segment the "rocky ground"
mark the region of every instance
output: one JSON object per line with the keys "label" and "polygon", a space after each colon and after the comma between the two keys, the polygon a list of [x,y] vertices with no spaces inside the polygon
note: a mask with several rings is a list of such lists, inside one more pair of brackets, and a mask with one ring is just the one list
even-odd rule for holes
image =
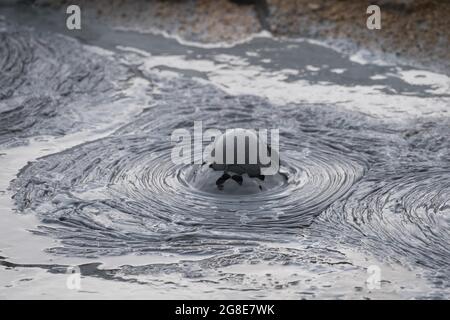
{"label": "rocky ground", "polygon": [[[349,39],[358,47],[364,47],[378,51],[390,53],[401,58],[413,59],[424,66],[441,68],[445,66],[446,71],[450,70],[450,21],[445,13],[450,13],[450,2],[435,0],[370,0],[345,0],[335,1],[317,0],[313,1],[303,0],[284,1],[280,0],[267,0],[269,11],[267,19],[270,30],[275,34],[286,35],[298,35],[307,37],[331,39]],[[369,4],[377,4],[381,7],[382,25],[382,30],[370,30],[366,28],[366,9]]]}
{"label": "rocky ground", "polygon": [[[267,30],[278,36],[306,37],[324,40],[350,40],[344,48],[348,50],[356,50],[360,48],[366,48],[374,52],[388,53],[395,57],[410,59],[420,66],[435,69],[450,71],[450,21],[446,15],[450,10],[450,2],[443,0],[340,0],[333,1],[321,0],[176,0],[169,1],[159,0],[101,0],[97,1],[81,0],[76,1],[58,0],[29,0],[36,5],[47,6],[64,9],[66,5],[77,3],[89,16],[112,26],[144,32],[160,31],[189,40],[209,43],[238,41],[246,38],[250,35],[263,30]],[[369,4],[376,4],[380,6],[382,15],[382,30],[370,30],[366,28],[366,10]]]}

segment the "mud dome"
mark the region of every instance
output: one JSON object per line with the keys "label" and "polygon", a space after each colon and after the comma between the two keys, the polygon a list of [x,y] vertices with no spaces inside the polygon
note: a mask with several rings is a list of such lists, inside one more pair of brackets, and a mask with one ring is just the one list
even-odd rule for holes
{"label": "mud dome", "polygon": [[[4,151],[29,137],[45,135],[59,136],[83,129],[104,128],[127,115],[131,119],[107,136],[37,159],[21,169],[10,186],[17,212],[37,216],[42,223],[31,232],[60,240],[46,252],[70,257],[99,258],[135,253],[139,255],[160,253],[209,254],[205,258],[158,264],[130,265],[107,271],[86,269],[103,279],[137,279],[141,276],[181,275],[183,279],[199,279],[210,284],[204,290],[228,288],[242,293],[295,286],[296,271],[301,270],[311,279],[318,275],[357,269],[338,248],[345,247],[372,254],[379,259],[425,270],[434,288],[448,295],[450,254],[449,222],[450,208],[450,123],[443,110],[448,103],[448,92],[422,75],[409,82],[399,76],[414,70],[356,63],[328,48],[306,42],[277,41],[259,38],[234,48],[196,49],[157,38],[148,38],[167,44],[168,53],[152,56],[141,49],[119,48],[104,52],[72,39],[53,35],[50,42],[46,32],[36,32],[4,24],[0,36],[5,46],[0,47],[0,67],[2,71],[0,137]],[[176,129],[193,127],[195,121],[203,121],[203,128],[280,128],[280,171],[288,178],[268,190],[242,197],[226,193],[203,192],[192,178],[200,168],[194,165],[176,165],[171,160],[171,132]],[[249,277],[240,268],[247,264],[256,265],[263,270],[268,265],[278,268],[276,278],[288,271],[291,276],[280,283],[269,274],[262,280]],[[254,83],[239,87],[233,81],[246,73]],[[139,104],[146,109],[137,116],[128,115],[130,106]],[[414,115],[429,106],[431,111],[420,117],[399,118],[405,113]],[[140,44],[136,35],[124,33],[122,41]],[[265,83],[267,75],[280,70],[283,75]],[[323,93],[335,100],[339,88],[340,102],[326,103]],[[297,60],[304,73],[292,72]],[[281,97],[277,89],[286,89],[291,95]],[[256,71],[241,65],[244,58]],[[224,275],[221,268],[237,267]],[[322,69],[307,64],[305,60],[312,61]],[[52,271],[62,266],[46,266]],[[388,117],[376,117],[385,111]],[[267,96],[255,92],[268,91]]]}
{"label": "mud dome", "polygon": [[[50,250],[54,252],[76,255],[118,254],[166,250],[181,253],[211,253],[239,246],[254,246],[260,241],[285,241],[304,232],[302,228],[310,226],[316,216],[326,210],[312,230],[322,230],[320,242],[335,241],[334,229],[344,241],[351,240],[383,254],[395,251],[394,260],[411,259],[420,264],[441,268],[448,264],[448,203],[449,197],[448,142],[440,138],[449,128],[447,123],[437,124],[408,122],[402,127],[392,127],[364,116],[323,107],[293,104],[276,108],[265,100],[252,96],[230,96],[212,86],[183,77],[167,78],[148,73],[147,78],[158,86],[158,95],[154,96],[154,106],[145,111],[137,120],[123,127],[110,137],[74,148],[42,159],[24,168],[13,186],[16,191],[15,199],[20,211],[37,213],[45,224],[38,232],[59,237],[64,245]],[[176,128],[191,128],[200,119],[208,127],[223,129],[237,126],[282,128],[280,136],[281,169],[289,180],[268,193],[255,194],[245,198],[201,192],[189,183],[192,165],[174,165],[170,158],[171,151],[170,134]]]}
{"label": "mud dome", "polygon": [[[212,86],[179,77],[169,80],[148,74],[152,83],[158,83],[159,93],[154,102],[158,105],[147,110],[134,122],[120,129],[111,137],[77,147],[57,155],[47,157],[24,169],[13,185],[17,192],[15,198],[20,210],[37,212],[44,221],[55,226],[42,227],[41,231],[62,237],[65,246],[53,250],[75,254],[121,254],[131,251],[167,250],[185,253],[210,253],[240,245],[249,244],[253,241],[283,239],[289,234],[297,235],[300,227],[308,226],[318,214],[346,193],[354,183],[360,179],[368,165],[368,154],[361,152],[342,152],[319,137],[326,133],[347,140],[353,140],[356,148],[363,148],[369,137],[352,138],[344,128],[331,130],[319,124],[325,116],[332,122],[351,116],[316,110],[323,115],[315,118],[309,108],[295,105],[277,109],[277,116],[273,115],[273,107],[268,102],[253,96],[232,97]],[[246,197],[202,191],[191,184],[193,165],[174,165],[170,158],[172,147],[170,135],[176,128],[192,128],[195,121],[203,121],[204,126],[222,130],[239,125],[259,128],[284,126],[280,136],[281,170],[289,179],[273,189]],[[291,119],[288,127],[285,123],[286,115]],[[308,133],[308,126],[316,131]],[[28,183],[31,176],[35,183]]]}

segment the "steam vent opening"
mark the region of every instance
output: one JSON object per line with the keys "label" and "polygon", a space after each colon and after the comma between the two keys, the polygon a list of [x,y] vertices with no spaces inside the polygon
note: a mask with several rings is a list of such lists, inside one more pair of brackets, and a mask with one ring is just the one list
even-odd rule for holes
{"label": "steam vent opening", "polygon": [[283,186],[287,181],[287,176],[279,171],[279,159],[278,152],[272,149],[271,146],[262,141],[254,130],[242,129],[238,128],[229,130],[215,139],[212,149],[211,157],[200,166],[197,166],[193,174],[193,183],[196,188],[202,191],[210,193],[237,195],[244,195],[255,194],[268,191]]}

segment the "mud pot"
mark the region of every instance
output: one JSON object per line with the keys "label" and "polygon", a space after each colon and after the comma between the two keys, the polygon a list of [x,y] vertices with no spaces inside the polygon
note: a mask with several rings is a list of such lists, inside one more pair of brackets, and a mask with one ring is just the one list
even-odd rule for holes
{"label": "mud pot", "polygon": [[[450,155],[449,134],[450,80],[449,76],[360,54],[346,55],[323,43],[306,39],[278,39],[262,32],[241,43],[211,46],[179,41],[159,35],[117,30],[91,22],[81,32],[62,29],[63,18],[45,9],[0,7],[0,297],[59,298],[294,298],[449,298],[450,228]],[[199,165],[174,164],[171,160],[171,133],[178,128],[192,128],[195,121],[202,121],[205,128],[280,128],[281,177],[261,192],[238,196],[203,187],[209,183]],[[80,292],[66,287],[67,271],[77,266],[82,274]],[[369,266],[376,266],[381,272],[380,288],[367,287]]]}

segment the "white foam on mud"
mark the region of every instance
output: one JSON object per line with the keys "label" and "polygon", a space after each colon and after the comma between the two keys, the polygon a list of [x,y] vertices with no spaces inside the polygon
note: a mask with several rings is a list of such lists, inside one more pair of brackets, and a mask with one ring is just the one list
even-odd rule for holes
{"label": "white foam on mud", "polygon": [[204,73],[211,82],[230,94],[236,95],[243,94],[257,95],[269,99],[272,103],[280,105],[291,103],[320,104],[340,107],[345,109],[359,112],[376,117],[395,120],[414,117],[439,117],[447,114],[450,98],[439,96],[445,93],[449,93],[450,78],[445,75],[417,70],[405,71],[399,68],[397,73],[384,75],[378,75],[377,79],[381,80],[385,77],[397,77],[409,84],[418,84],[432,86],[432,90],[427,90],[428,96],[420,96],[408,94],[395,94],[383,92],[390,87],[380,82],[376,85],[370,86],[366,85],[346,86],[324,81],[320,82],[313,82],[303,79],[291,81],[286,81],[289,75],[295,71],[301,72],[311,72],[313,67],[315,73],[321,69],[313,65],[303,69],[286,71],[273,72],[261,66],[250,65],[245,58],[227,55],[226,59],[222,54],[214,60],[196,59],[189,59],[181,55],[166,55],[162,56],[141,57],[143,69],[148,72],[157,67],[168,67],[174,69],[194,70]]}
{"label": "white foam on mud", "polygon": [[370,79],[373,80],[383,80],[387,79],[387,76],[383,75],[373,75],[375,76],[371,76]]}
{"label": "white foam on mud", "polygon": [[[348,87],[329,82],[312,83],[303,79],[287,81],[288,77],[306,72],[318,72],[322,68],[314,66],[302,70],[286,69],[274,72],[260,66],[250,65],[245,58],[229,55],[219,55],[213,60],[191,59],[178,55],[154,56],[144,51],[129,47],[118,47],[130,55],[128,62],[142,63],[141,68],[147,72],[154,72],[155,68],[165,66],[174,69],[194,70],[204,73],[211,82],[231,94],[250,94],[264,97],[276,104],[297,103],[333,105],[379,117],[396,119],[411,116],[439,116],[446,112],[449,104],[449,98],[438,96],[449,92],[449,78],[444,75],[416,70],[397,70],[395,74],[380,75],[379,79],[395,76],[410,84],[433,86],[429,97],[410,96],[384,93],[385,85]],[[114,112],[114,116],[109,116],[104,119],[117,119],[116,123],[101,123],[99,127],[58,138],[42,137],[34,139],[27,145],[1,151],[0,182],[0,232],[3,236],[0,240],[0,255],[8,257],[8,261],[16,263],[52,264],[55,260],[59,264],[75,265],[94,261],[96,259],[60,257],[45,253],[44,249],[59,245],[56,240],[31,234],[28,230],[35,229],[40,223],[34,215],[23,215],[13,212],[14,205],[11,192],[7,190],[10,182],[27,163],[43,156],[59,152],[82,143],[106,137],[149,104],[148,99],[139,93],[152,87],[148,80],[140,78],[134,78],[125,94],[139,99],[130,101],[128,108],[123,108],[123,102],[109,109],[101,107],[99,112]],[[211,283],[189,279],[177,273],[148,277],[144,280],[150,282],[151,288],[130,283],[87,277],[82,279],[82,292],[72,291],[66,288],[67,275],[56,275],[37,268],[17,268],[18,272],[1,270],[0,277],[0,287],[11,286],[6,290],[0,290],[0,298],[168,298],[220,298],[225,299],[248,298],[248,292],[221,288],[214,290]],[[274,281],[299,281],[306,296],[318,285],[320,291],[316,296],[328,298],[392,298],[417,296],[417,291],[427,292],[428,288],[424,288],[421,280],[417,280],[414,274],[399,266],[395,266],[393,270],[379,261],[370,260],[370,256],[342,250],[355,267],[354,271],[330,274],[326,272],[309,272],[298,267],[273,265],[242,265],[225,267],[223,272],[242,273],[253,276],[248,278],[263,282],[268,271],[274,275]],[[156,254],[141,256],[128,255],[117,257],[101,257],[103,268],[123,265],[178,262],[181,256],[170,254]],[[380,291],[369,292],[365,287],[366,274],[364,270],[369,264],[381,265],[386,282]],[[217,44],[209,45],[187,42],[177,37],[168,35],[183,44],[205,48],[231,47],[236,44]],[[365,60],[365,55],[356,55],[349,60],[363,64],[379,62]],[[89,50],[107,56],[113,53],[90,45]],[[298,297],[298,287],[284,293],[283,296]],[[266,298],[280,298],[279,292],[271,289]],[[163,71],[158,74],[173,77],[179,76],[175,71]],[[183,259],[189,260],[204,258],[183,255]],[[336,74],[344,73],[345,69],[335,69]],[[264,34],[251,37],[267,37],[271,35]],[[349,283],[358,290],[349,290]],[[329,283],[333,283],[333,288],[328,290]],[[279,247],[283,244],[272,244]]]}
{"label": "white foam on mud", "polygon": [[147,57],[151,57],[151,54],[146,51],[139,49],[127,46],[120,46],[120,45],[116,47],[116,48],[122,51],[130,52],[131,53],[135,53],[142,56]]}
{"label": "white foam on mud", "polygon": [[319,67],[314,66],[310,65],[307,65],[306,68],[306,70],[314,72],[319,71],[322,69]]}
{"label": "white foam on mud", "polygon": [[272,34],[268,30],[263,30],[259,32],[250,34],[238,40],[232,41],[219,41],[210,43],[195,41],[188,40],[184,38],[177,34],[170,33],[154,28],[145,29],[145,30],[133,27],[113,27],[114,30],[129,32],[133,32],[143,34],[148,34],[159,35],[169,39],[172,39],[183,45],[193,47],[209,49],[220,48],[230,48],[240,44],[248,42],[256,38],[273,38]]}
{"label": "white foam on mud", "polygon": [[337,74],[342,74],[347,70],[344,68],[334,68],[336,69],[331,69],[330,71]]}
{"label": "white foam on mud", "polygon": [[424,86],[430,86],[434,88],[426,91],[437,95],[450,95],[450,78],[445,75],[423,70],[404,70],[400,68],[397,68],[398,70],[397,76],[404,81],[408,83],[413,85]]}

